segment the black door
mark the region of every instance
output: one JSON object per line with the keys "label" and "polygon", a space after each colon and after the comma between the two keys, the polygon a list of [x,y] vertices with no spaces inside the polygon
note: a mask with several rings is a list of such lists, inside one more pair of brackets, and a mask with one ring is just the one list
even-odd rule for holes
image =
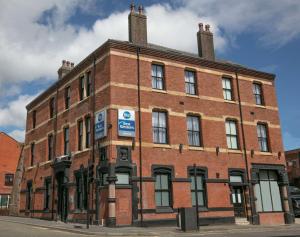
{"label": "black door", "polygon": [[66,186],[64,182],[64,173],[62,172],[57,175],[57,214],[59,219],[64,222],[66,221],[68,212],[68,191]]}
{"label": "black door", "polygon": [[234,208],[234,213],[236,217],[245,217],[245,212],[244,199],[243,188],[238,186],[236,187],[232,187],[232,192],[231,197]]}

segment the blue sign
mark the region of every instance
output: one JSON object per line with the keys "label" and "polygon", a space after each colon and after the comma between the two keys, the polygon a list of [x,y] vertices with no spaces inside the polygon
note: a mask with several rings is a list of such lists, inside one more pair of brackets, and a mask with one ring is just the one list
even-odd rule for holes
{"label": "blue sign", "polygon": [[133,110],[129,110],[119,109],[118,112],[118,135],[120,136],[131,137],[135,137],[135,113]]}
{"label": "blue sign", "polygon": [[103,110],[96,113],[95,114],[95,140],[101,139],[107,135],[107,127],[106,114],[106,110]]}

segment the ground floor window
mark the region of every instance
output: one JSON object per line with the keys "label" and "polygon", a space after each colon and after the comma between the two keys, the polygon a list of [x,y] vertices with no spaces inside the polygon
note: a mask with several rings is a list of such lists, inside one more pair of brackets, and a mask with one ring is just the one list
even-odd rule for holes
{"label": "ground floor window", "polygon": [[50,200],[51,188],[51,178],[49,177],[50,178],[46,178],[45,181],[45,198],[44,207],[45,209],[49,209],[50,208],[50,204],[51,198]]}
{"label": "ground floor window", "polygon": [[206,205],[206,194],[205,175],[205,171],[201,169],[197,168],[196,170],[196,174],[195,176],[194,169],[190,169],[189,174],[189,175],[191,179],[191,197],[192,205],[195,206],[196,206],[196,197],[198,197],[198,206],[203,207],[207,206]]}
{"label": "ground floor window", "polygon": [[85,172],[83,173],[79,172],[75,175],[76,183],[76,207],[77,209],[86,210],[87,208],[87,173]]}
{"label": "ground floor window", "polygon": [[171,193],[171,189],[170,174],[166,173],[156,173],[155,176],[155,198],[156,206],[159,207],[170,207],[171,205],[171,199],[170,201]]}
{"label": "ground floor window", "polygon": [[27,210],[31,210],[31,206],[32,194],[32,190],[33,192],[32,187],[32,182],[28,182],[27,184],[26,195],[27,193],[26,198],[26,208]]}
{"label": "ground floor window", "polygon": [[9,203],[10,199],[10,195],[8,194],[3,194],[5,195],[0,195],[0,208],[2,209],[4,208],[8,208]]}
{"label": "ground floor window", "polygon": [[258,212],[269,212],[282,211],[282,207],[280,191],[278,183],[278,177],[276,171],[270,170],[260,170],[259,173],[259,183],[254,186],[256,199],[256,207]]}

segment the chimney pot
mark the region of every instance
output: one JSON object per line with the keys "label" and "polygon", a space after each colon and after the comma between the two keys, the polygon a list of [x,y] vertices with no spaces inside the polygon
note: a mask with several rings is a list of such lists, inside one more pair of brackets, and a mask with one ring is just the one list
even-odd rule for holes
{"label": "chimney pot", "polygon": [[210,25],[208,24],[205,25],[205,30],[208,32],[210,32]]}
{"label": "chimney pot", "polygon": [[139,14],[143,14],[143,6],[141,4],[138,9],[139,13]]}
{"label": "chimney pot", "polygon": [[199,23],[199,30],[202,31],[203,31],[203,23]]}
{"label": "chimney pot", "polygon": [[130,10],[133,14],[135,11],[135,5],[133,1],[130,6]]}
{"label": "chimney pot", "polygon": [[71,62],[71,68],[74,68],[74,62]]}

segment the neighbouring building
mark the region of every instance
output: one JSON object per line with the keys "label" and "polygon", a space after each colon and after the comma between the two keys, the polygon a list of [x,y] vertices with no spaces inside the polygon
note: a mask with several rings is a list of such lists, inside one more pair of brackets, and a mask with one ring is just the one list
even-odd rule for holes
{"label": "neighbouring building", "polygon": [[12,137],[3,132],[0,132],[0,214],[8,214],[8,210],[11,197],[11,193],[14,180],[14,177],[19,159],[20,154],[22,145]]}
{"label": "neighbouring building", "polygon": [[20,212],[25,216],[63,221],[86,222],[87,216],[90,222],[108,226],[164,224],[175,223],[178,208],[195,206],[197,196],[201,224],[224,223],[234,223],[236,218],[247,218],[252,224],[280,224],[293,222],[287,195],[288,182],[275,89],[275,75],[259,71],[215,58],[212,34],[208,25],[199,24],[199,30],[197,34],[198,54],[184,52],[149,43],[147,39],[147,18],[141,6],[137,12],[132,4],[129,16],[129,41],[108,40],[77,65],[64,60],[58,71],[58,81],[27,105],[26,140],[24,150],[24,162],[25,170],[22,178]]}
{"label": "neighbouring building", "polygon": [[298,186],[296,187],[300,188],[300,149],[295,149],[293,150],[285,151],[285,155],[286,159],[288,176],[290,184],[291,185]]}

